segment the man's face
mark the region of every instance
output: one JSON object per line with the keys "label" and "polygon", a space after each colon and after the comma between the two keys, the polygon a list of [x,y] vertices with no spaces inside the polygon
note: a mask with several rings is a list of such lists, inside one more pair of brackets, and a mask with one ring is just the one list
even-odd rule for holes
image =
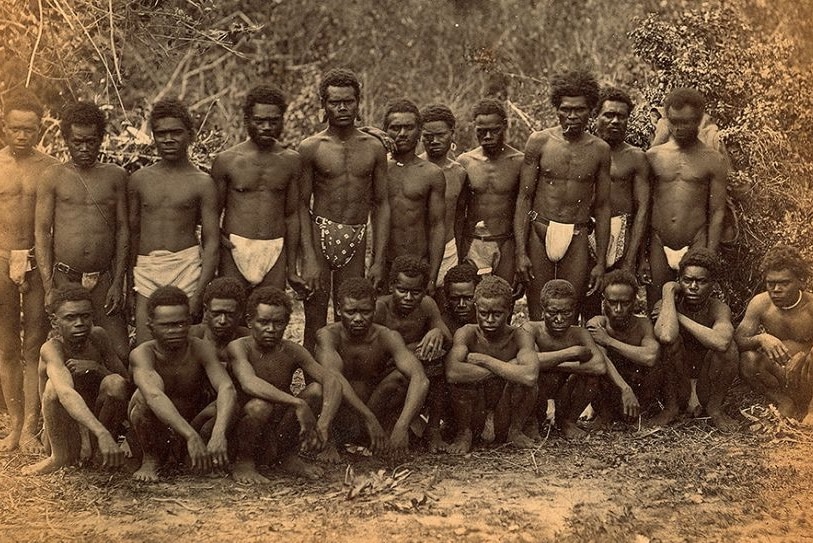
{"label": "man's face", "polygon": [[255,316],[248,321],[252,337],[260,348],[264,350],[269,350],[275,348],[282,341],[284,333],[289,321],[289,316],[286,312],[285,308],[279,305],[269,305],[260,303],[257,307]]}
{"label": "man's face", "polygon": [[70,134],[66,141],[67,146],[73,162],[78,166],[83,168],[87,168],[91,166],[96,162],[102,142],[102,138],[98,133],[96,127],[91,125],[81,125],[71,124]]}
{"label": "man's face", "polygon": [[276,105],[256,103],[253,107],[251,115],[245,119],[246,128],[250,138],[256,145],[262,148],[270,148],[281,137],[283,126],[283,113],[280,107]]}
{"label": "man's face", "polygon": [[417,119],[414,113],[406,112],[395,112],[388,115],[386,133],[395,143],[397,154],[404,154],[413,151],[417,145],[421,132]]}
{"label": "man's face", "polygon": [[395,280],[391,284],[392,295],[395,309],[399,316],[404,317],[408,315],[417,308],[426,293],[425,285],[425,281],[422,276],[414,277],[410,277],[402,273],[398,273]]}
{"label": "man's face", "polygon": [[590,115],[590,109],[586,97],[581,96],[570,97],[566,96],[562,98],[559,106],[556,111],[558,120],[563,131],[563,136],[575,138],[582,134],[587,128]]}
{"label": "man's face", "polygon": [[191,142],[192,135],[184,124],[181,119],[173,117],[165,117],[156,120],[153,126],[153,135],[158,152],[162,159],[170,161],[174,161],[186,158],[187,154],[187,150]]}
{"label": "man's face", "polygon": [[596,132],[599,137],[611,144],[622,142],[626,134],[627,126],[630,113],[628,106],[624,102],[606,100],[603,103],[596,118]]}
{"label": "man's face", "polygon": [[447,155],[451,147],[454,132],[445,121],[431,121],[423,124],[422,135],[423,144],[428,157],[435,160],[441,159]]}
{"label": "man's face", "polygon": [[354,90],[352,87],[340,87],[328,86],[326,90],[326,95],[323,100],[323,105],[329,126],[342,127],[353,126],[358,113],[359,103]]}
{"label": "man's face", "polygon": [[341,302],[339,310],[339,314],[342,324],[349,336],[356,337],[363,337],[370,329],[373,322],[375,303],[373,299],[363,299],[359,300],[345,297]]}
{"label": "man's face", "polygon": [[510,301],[500,297],[494,298],[484,297],[480,297],[475,300],[477,324],[486,337],[496,337],[506,328],[510,314]]}
{"label": "man's face", "polygon": [[31,153],[38,140],[40,124],[40,120],[34,112],[26,111],[12,110],[5,114],[5,122],[3,127],[4,139],[7,144],[15,156],[24,156]]}
{"label": "man's face", "polygon": [[453,316],[458,323],[466,324],[475,322],[475,315],[474,296],[475,286],[473,282],[466,282],[464,283],[450,283],[448,287],[446,299],[447,312]]}
{"label": "man's face", "polygon": [[489,114],[487,115],[478,115],[475,119],[475,132],[478,143],[482,146],[483,150],[486,155],[495,155],[501,152],[504,146],[506,123],[499,114]]}
{"label": "man's face", "polygon": [[632,287],[626,284],[610,284],[604,289],[602,308],[605,315],[613,328],[619,329],[623,329],[627,327],[631,321],[634,306],[635,296],[635,292]]}
{"label": "man's face", "polygon": [[669,123],[671,133],[678,145],[683,146],[696,142],[699,131],[699,128],[703,115],[700,111],[689,105],[680,108],[670,107],[666,112],[667,119]]}
{"label": "man's face", "polygon": [[765,281],[766,289],[773,304],[779,307],[787,307],[792,305],[798,301],[800,292],[802,288],[802,282],[794,273],[787,269],[781,270],[771,270],[766,272],[765,277]]}
{"label": "man's face", "polygon": [[181,350],[187,346],[190,323],[189,308],[183,305],[175,306],[160,306],[156,307],[152,318],[148,321],[148,325],[156,342],[165,349],[173,351]]}
{"label": "man's face", "polygon": [[571,298],[553,298],[548,300],[546,305],[543,306],[543,318],[547,330],[551,336],[556,337],[563,336],[576,321],[577,316],[576,309],[576,301]]}
{"label": "man's face", "polygon": [[688,305],[693,306],[703,305],[709,298],[712,292],[713,284],[711,280],[707,269],[699,266],[686,266],[680,275],[679,282],[683,298]]}
{"label": "man's face", "polygon": [[207,326],[214,336],[220,339],[231,339],[236,328],[238,320],[238,303],[235,299],[214,298],[208,303],[204,313],[204,320]]}
{"label": "man's face", "polygon": [[93,325],[92,320],[92,303],[88,300],[83,300],[79,301],[69,301],[65,302],[55,311],[53,319],[54,328],[65,341],[75,345],[84,343],[89,336]]}

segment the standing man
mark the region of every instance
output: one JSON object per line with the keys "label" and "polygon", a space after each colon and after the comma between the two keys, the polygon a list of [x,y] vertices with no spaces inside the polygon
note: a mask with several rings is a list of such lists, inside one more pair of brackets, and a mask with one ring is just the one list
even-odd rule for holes
{"label": "standing man", "polygon": [[55,165],[46,171],[38,188],[35,227],[37,265],[47,293],[70,283],[80,283],[91,292],[94,324],[105,329],[120,360],[126,361],[129,353],[129,342],[124,315],[124,282],[129,253],[129,230],[127,208],[127,172],[117,165],[98,163],[98,156],[105,133],[106,123],[104,113],[94,103],[77,102],[63,111],[60,129],[71,157],[71,163]]}
{"label": "standing man", "polygon": [[473,108],[475,131],[479,147],[460,156],[459,161],[466,171],[467,180],[461,193],[457,214],[459,224],[463,224],[461,250],[464,257],[476,266],[480,274],[492,273],[513,284],[514,277],[514,235],[512,220],[519,184],[519,177],[523,154],[505,143],[507,123],[507,114],[502,104],[494,99],[483,99]]}
{"label": "standing man", "polygon": [[466,179],[466,171],[460,163],[450,158],[450,151],[453,143],[456,119],[451,110],[446,105],[429,105],[420,112],[423,123],[422,138],[425,152],[418,156],[426,159],[442,169],[445,180],[445,217],[444,222],[445,244],[436,283],[440,287],[447,272],[459,263],[458,240],[460,234],[461,226],[456,224],[455,219],[458,199]]}
{"label": "standing man", "polygon": [[664,105],[672,136],[666,143],[650,148],[646,154],[651,167],[652,191],[652,210],[649,257],[652,281],[647,294],[650,307],[660,298],[663,285],[674,278],[680,259],[692,248],[707,248],[714,253],[718,253],[725,210],[727,168],[725,158],[717,151],[698,140],[699,127],[705,110],[705,99],[696,89],[679,88],[672,91],[665,100]]}
{"label": "standing man", "polygon": [[3,121],[3,135],[7,146],[0,150],[0,384],[10,417],[10,432],[0,443],[0,452],[13,450],[20,446],[25,453],[43,450],[36,436],[40,411],[38,388],[38,371],[39,351],[47,336],[48,326],[45,311],[44,289],[40,275],[35,271],[36,265],[34,256],[35,232],[34,222],[37,186],[46,168],[59,162],[34,148],[39,140],[42,107],[33,96],[20,96],[6,100]]}
{"label": "standing man", "polygon": [[553,77],[551,81],[551,102],[556,111],[560,126],[533,133],[527,142],[514,223],[517,246],[517,272],[520,279],[529,283],[527,294],[530,320],[538,321],[542,318],[540,295],[543,284],[554,278],[565,279],[575,287],[577,304],[581,304],[586,293],[591,294],[597,287],[607,264],[601,257],[589,271],[588,233],[591,225],[591,217],[595,217],[596,255],[606,255],[610,228],[610,149],[606,142],[586,132],[590,114],[597,106],[599,87],[593,76],[586,72],[575,71]]}
{"label": "standing man", "polygon": [[384,129],[396,146],[388,165],[388,196],[390,207],[390,242],[388,246],[386,274],[395,258],[402,255],[413,255],[428,261],[429,275],[428,289],[430,293],[434,291],[444,249],[444,230],[445,208],[444,203],[445,179],[441,170],[435,165],[417,156],[415,151],[421,133],[422,119],[417,106],[409,100],[398,100],[388,107],[384,116]]}
{"label": "standing man", "polygon": [[761,269],[767,292],[758,294],[749,302],[745,315],[735,334],[740,353],[740,373],[755,391],[765,394],[784,416],[796,418],[809,425],[813,420],[809,405],[813,390],[813,296],[803,290],[803,284],[809,275],[809,267],[797,249],[784,245],[777,245],[768,250],[763,259]]}
{"label": "standing man", "polygon": [[300,288],[301,282],[296,274],[296,261],[300,232],[298,209],[299,201],[299,179],[303,165],[298,152],[283,148],[278,141],[283,130],[283,117],[288,106],[281,90],[271,86],[263,85],[251,89],[246,96],[243,108],[244,121],[250,138],[216,156],[212,169],[212,176],[217,187],[219,207],[223,212],[223,249],[220,254],[219,275],[238,278],[246,287],[273,286],[284,290],[287,276],[292,286]]}
{"label": "standing man", "polygon": [[[190,162],[187,151],[194,135],[193,120],[184,105],[176,100],[160,100],[154,106],[149,120],[160,159],[156,164],[137,171],[132,176],[129,188],[129,205],[133,283],[136,294],[136,341],[138,345],[150,338],[147,322],[146,305],[148,296],[160,286],[172,285],[180,288],[188,295],[191,314],[195,317],[201,314],[203,289],[214,276],[217,263],[219,241],[217,195],[213,179]],[[201,226],[202,251],[196,233],[197,225]]]}
{"label": "standing man", "polygon": [[305,302],[305,323],[304,346],[312,351],[316,338],[316,331],[326,324],[328,302],[332,289],[334,301],[338,299],[336,289],[346,278],[363,276],[367,241],[366,230],[368,219],[372,213],[374,240],[373,262],[368,277],[379,287],[385,278],[383,271],[390,226],[390,210],[387,194],[387,161],[385,152],[378,139],[358,130],[355,126],[359,108],[360,84],[354,73],[343,69],[332,69],[324,75],[319,88],[321,102],[328,125],[327,129],[303,141],[299,149],[303,162],[300,209],[301,215],[304,281],[311,295]]}

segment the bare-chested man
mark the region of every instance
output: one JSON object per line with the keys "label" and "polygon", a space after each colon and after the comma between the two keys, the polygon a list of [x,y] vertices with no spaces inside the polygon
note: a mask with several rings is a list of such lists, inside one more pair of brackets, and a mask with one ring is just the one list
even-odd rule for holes
{"label": "bare-chested man", "polygon": [[60,128],[71,156],[71,162],[53,166],[46,171],[38,188],[35,228],[37,264],[47,293],[54,287],[59,288],[69,283],[80,283],[92,293],[93,322],[106,330],[120,359],[126,362],[129,351],[129,341],[124,314],[124,283],[129,254],[129,229],[127,209],[127,172],[117,165],[98,163],[98,156],[105,133],[106,122],[104,114],[94,103],[78,102],[63,110]]}
{"label": "bare-chested man", "polygon": [[[320,364],[343,375],[353,388],[352,393],[345,395],[345,401],[358,414],[370,435],[373,453],[389,453],[401,457],[408,449],[410,424],[422,409],[429,387],[429,382],[418,359],[407,347],[399,334],[373,322],[375,312],[376,292],[371,283],[364,278],[349,278],[339,286],[338,299],[340,321],[326,326],[318,331],[315,357]],[[337,434],[353,439],[354,427],[347,410],[343,408],[336,422]],[[335,442],[327,443],[330,459],[336,459]],[[379,434],[382,427],[390,431],[389,442]],[[396,371],[403,377],[397,380],[391,375]]]}
{"label": "bare-chested man", "polygon": [[768,250],[763,259],[760,271],[765,282],[766,292],[758,294],[749,302],[744,318],[735,331],[735,338],[740,351],[740,373],[753,389],[766,395],[769,400],[774,403],[783,415],[801,420],[807,425],[813,424],[810,402],[813,390],[813,295],[803,290],[803,283],[809,275],[809,266],[802,258],[797,249],[784,245],[778,245]]}
{"label": "bare-chested man", "polygon": [[666,425],[677,416],[681,407],[687,407],[695,416],[705,409],[713,425],[724,431],[734,431],[739,424],[722,410],[724,399],[738,371],[739,361],[737,345],[733,340],[734,330],[729,307],[723,302],[711,296],[714,284],[718,280],[720,265],[717,256],[707,248],[690,249],[678,263],[678,282],[668,281],[662,288],[662,297],[653,309],[655,335],[662,346],[662,356],[666,374],[666,405],[664,411],[651,422],[657,425]]}
{"label": "bare-chested man", "polygon": [[249,287],[270,285],[285,289],[286,277],[298,290],[302,285],[296,273],[296,262],[300,236],[299,209],[299,181],[302,167],[301,158],[296,151],[285,149],[278,141],[282,133],[284,115],[288,105],[280,89],[271,86],[263,85],[251,89],[246,96],[243,108],[243,115],[249,139],[219,154],[213,163],[212,173],[218,192],[219,208],[223,210],[223,245],[220,255],[219,275],[237,278]]}
{"label": "bare-chested man", "polygon": [[[579,416],[595,396],[598,388],[598,377],[606,374],[605,358],[587,330],[576,325],[578,317],[578,300],[575,288],[566,280],[554,279],[544,285],[540,294],[540,302],[542,309],[542,321],[527,321],[522,327],[534,338],[539,366],[539,384],[536,417],[531,423],[545,421],[549,399],[555,399],[555,422],[566,439],[582,437],[585,432],[576,425]],[[538,433],[537,429],[532,434],[535,438]]]}
{"label": "bare-chested man", "polygon": [[[319,449],[328,441],[331,423],[341,403],[343,388],[339,376],[317,363],[306,349],[299,345],[283,338],[292,310],[291,300],[284,292],[274,287],[260,287],[250,295],[247,306],[247,319],[251,332],[248,337],[237,339],[228,345],[230,371],[243,392],[241,417],[236,427],[237,456],[233,470],[234,480],[245,483],[265,483],[269,481],[256,471],[257,462],[281,461],[283,470],[310,477],[319,476],[318,470],[298,459],[299,448],[308,453]],[[291,394],[292,380],[297,369],[302,369],[312,389],[319,385],[318,392],[311,394],[307,387],[298,397]],[[318,395],[320,403],[307,401]],[[318,422],[314,416],[314,412],[319,414]]]}
{"label": "bare-chested man", "polygon": [[691,248],[705,247],[714,252],[718,251],[725,212],[726,182],[727,171],[725,158],[718,152],[698,140],[698,132],[705,108],[705,99],[697,90],[685,88],[674,89],[667,97],[664,104],[672,136],[666,143],[652,147],[646,153],[651,169],[652,206],[649,257],[652,282],[647,291],[648,304],[652,307],[660,298],[663,285],[674,278],[681,258]]}
{"label": "bare-chested man", "polygon": [[205,288],[203,298],[203,318],[201,323],[190,326],[190,336],[208,341],[215,348],[218,358],[225,367],[228,363],[227,346],[231,341],[248,335],[249,331],[246,327],[239,324],[243,317],[246,298],[245,290],[242,283],[234,277],[220,277],[211,281]]}
{"label": "bare-chested man", "polygon": [[528,283],[527,296],[530,320],[538,321],[543,317],[539,293],[546,282],[555,278],[566,279],[576,288],[576,300],[580,305],[585,295],[597,289],[607,261],[600,258],[589,271],[588,235],[591,225],[591,217],[595,218],[596,254],[607,255],[610,226],[610,149],[606,142],[586,132],[590,115],[597,105],[599,88],[592,74],[576,71],[552,77],[550,101],[556,110],[560,126],[533,133],[527,142],[514,223],[517,246],[517,271],[519,279]]}
{"label": "bare-chested man", "polygon": [[459,262],[458,240],[462,226],[455,223],[456,216],[457,202],[466,178],[466,172],[460,163],[450,157],[450,152],[454,139],[456,119],[451,110],[445,105],[434,104],[424,108],[421,112],[423,124],[421,136],[425,151],[419,156],[428,160],[442,169],[445,180],[445,217],[444,222],[445,244],[436,283],[440,287],[446,273]]}
{"label": "bare-chested man", "polygon": [[602,283],[602,314],[589,320],[586,326],[594,341],[606,356],[607,378],[600,382],[598,396],[592,404],[596,414],[596,428],[602,428],[621,418],[634,421],[641,413],[641,405],[645,410],[657,400],[663,381],[663,366],[658,364],[659,356],[659,344],[654,335],[653,326],[648,318],[633,315],[638,285],[636,278],[632,272],[622,268],[610,271],[604,277]]}
{"label": "bare-chested man", "polygon": [[[192,164],[188,156],[188,149],[194,135],[193,120],[184,105],[176,100],[161,100],[154,105],[149,120],[156,146],[161,160],[156,164],[139,170],[132,175],[128,189],[131,242],[131,259],[134,289],[136,293],[136,343],[140,344],[150,338],[146,312],[147,298],[160,286],[172,285],[181,288],[189,297],[191,314],[194,319],[201,314],[203,290],[213,277],[217,264],[219,240],[217,194],[212,178]],[[201,228],[200,244],[196,235],[198,224]]]}
{"label": "bare-chested man", "polygon": [[477,323],[474,301],[475,289],[480,279],[476,268],[468,264],[460,264],[451,268],[444,277],[443,283],[444,287],[444,305],[443,318],[452,336],[464,325]]}
{"label": "bare-chested man", "polygon": [[445,180],[442,170],[435,165],[417,156],[415,152],[422,130],[422,118],[416,105],[408,100],[398,100],[388,106],[384,115],[384,129],[396,145],[388,164],[388,196],[390,207],[390,235],[385,272],[389,275],[389,268],[396,257],[403,255],[415,255],[426,260],[429,265],[429,289],[432,293],[435,287],[444,249],[445,208],[444,204]]}
{"label": "bare-chested man", "polygon": [[[452,336],[442,317],[436,302],[430,297],[426,296],[429,283],[429,266],[421,259],[412,255],[401,255],[394,260],[390,270],[390,293],[377,299],[374,322],[397,332],[401,335],[408,349],[412,350],[421,362],[430,384],[426,401],[428,410],[428,422],[426,427],[425,438],[430,452],[438,452],[444,448],[440,430],[441,418],[449,419],[445,411],[448,396],[445,382],[443,357],[451,346]],[[396,378],[402,378],[398,372]]]}
{"label": "bare-chested man", "polygon": [[379,286],[384,279],[383,272],[390,226],[390,210],[387,194],[387,161],[385,152],[378,139],[358,130],[354,125],[359,112],[360,84],[355,74],[347,70],[333,68],[324,75],[319,88],[321,102],[328,125],[327,129],[303,141],[299,149],[303,162],[300,210],[301,216],[303,261],[302,276],[311,295],[305,302],[305,323],[304,346],[313,351],[317,331],[326,324],[328,303],[331,292],[336,306],[338,286],[347,278],[364,276],[367,219],[372,215],[374,251],[373,262],[368,274],[374,285]]}
{"label": "bare-chested man", "polygon": [[467,177],[459,199],[456,222],[463,225],[461,240],[461,255],[477,267],[480,274],[492,273],[513,284],[514,277],[514,259],[515,247],[512,221],[519,185],[519,177],[523,154],[505,143],[507,115],[502,104],[495,99],[483,99],[475,105],[473,112],[476,137],[480,146],[460,156],[458,160],[465,169]]}
{"label": "bare-chested man", "polygon": [[39,140],[42,107],[33,96],[21,95],[6,99],[3,120],[3,134],[6,145],[0,152],[0,384],[10,417],[10,430],[8,435],[0,441],[0,452],[13,450],[19,447],[28,452],[43,450],[36,436],[39,422],[40,404],[38,389],[38,371],[39,351],[47,336],[48,326],[45,310],[44,290],[34,257],[36,191],[45,169],[59,162],[34,148]]}
{"label": "bare-chested man", "polygon": [[115,433],[125,417],[129,391],[127,371],[116,354],[109,336],[104,329],[93,325],[92,294],[81,286],[69,284],[52,292],[50,310],[55,335],[42,346],[41,357],[46,376],[42,398],[44,425],[51,451],[48,458],[24,469],[25,474],[46,474],[79,461],[81,454],[81,429],[87,429],[96,439],[103,466],[114,468],[122,465],[125,456],[115,439]]}
{"label": "bare-chested man", "polygon": [[466,454],[483,431],[489,412],[493,412],[494,439],[499,442],[507,441],[518,447],[530,447],[534,443],[522,431],[533,410],[536,400],[536,388],[538,365],[531,335],[522,328],[511,326],[508,321],[513,303],[511,285],[499,276],[486,276],[476,287],[474,297],[477,324],[464,325],[455,333],[453,346],[446,360],[446,377],[450,389],[457,435],[446,450],[453,454]]}
{"label": "bare-chested man", "polygon": [[[130,369],[137,389],[131,398],[128,410],[129,419],[143,454],[141,466],[133,475],[135,479],[147,482],[158,481],[158,470],[172,452],[178,461],[184,458],[184,447],[193,469],[208,471],[212,468],[225,468],[228,462],[226,433],[235,411],[236,395],[234,386],[226,370],[218,361],[214,348],[205,340],[189,337],[190,316],[189,299],[182,290],[174,286],[164,286],[155,290],[146,301],[147,324],[154,338],[136,347],[130,354]],[[207,445],[191,422],[210,402],[210,389],[215,391],[216,414]]]}

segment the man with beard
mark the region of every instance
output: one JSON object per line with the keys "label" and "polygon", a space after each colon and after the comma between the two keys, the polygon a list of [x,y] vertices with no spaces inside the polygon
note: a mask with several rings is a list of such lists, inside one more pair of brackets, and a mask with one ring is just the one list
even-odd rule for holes
{"label": "man with beard", "polygon": [[599,258],[593,268],[589,269],[588,233],[591,227],[591,217],[595,219],[596,255],[606,255],[610,228],[610,149],[606,142],[586,132],[590,115],[598,101],[598,84],[590,73],[575,71],[553,77],[551,81],[551,102],[556,111],[560,126],[533,133],[527,141],[514,223],[517,246],[517,272],[520,279],[528,283],[527,297],[530,320],[538,321],[542,318],[540,294],[543,285],[553,278],[565,279],[574,286],[577,305],[596,289],[606,266],[606,258]]}
{"label": "man with beard", "polygon": [[219,360],[225,367],[229,361],[226,349],[229,343],[237,338],[246,336],[249,332],[247,328],[239,324],[244,314],[245,298],[245,291],[240,281],[232,277],[220,277],[211,281],[204,290],[203,303],[203,321],[190,327],[190,336],[208,341],[215,348]]}
{"label": "man with beard", "polygon": [[3,134],[6,145],[0,152],[0,268],[0,384],[10,417],[9,434],[0,441],[0,452],[15,450],[19,447],[25,452],[42,451],[42,445],[36,436],[39,422],[40,404],[38,389],[38,371],[39,351],[47,336],[48,326],[45,311],[44,290],[40,274],[36,272],[36,262],[34,257],[36,192],[44,171],[59,161],[33,148],[39,140],[43,109],[33,96],[19,95],[8,98],[4,103]]}
{"label": "man with beard", "polygon": [[739,424],[723,411],[724,398],[737,374],[739,360],[737,346],[733,339],[734,331],[729,306],[711,296],[714,284],[718,277],[720,265],[717,256],[707,248],[689,250],[680,261],[678,268],[678,282],[670,281],[663,285],[663,295],[653,309],[655,335],[661,344],[666,375],[666,405],[664,411],[652,421],[652,425],[667,425],[677,416],[681,407],[686,407],[696,416],[704,409],[715,427],[724,431],[734,431]]}
{"label": "man with beard", "polygon": [[660,298],[663,285],[674,278],[681,258],[692,248],[706,248],[715,254],[719,248],[725,209],[727,167],[724,157],[698,139],[699,128],[705,109],[705,99],[696,89],[679,88],[672,91],[665,100],[664,105],[672,136],[666,143],[652,147],[646,153],[651,169],[652,205],[649,257],[652,281],[647,291],[650,308]]}
{"label": "man with beard", "polygon": [[445,178],[437,166],[417,156],[415,151],[421,133],[422,121],[417,105],[408,100],[399,100],[389,105],[384,116],[384,129],[396,146],[388,165],[388,196],[390,207],[390,242],[388,246],[386,274],[395,258],[404,255],[414,255],[427,261],[429,266],[429,279],[428,288],[431,294],[434,290],[443,253],[444,237],[444,206]]}
{"label": "man with beard", "polygon": [[444,277],[444,304],[443,318],[452,336],[463,326],[467,324],[477,324],[474,302],[474,293],[480,277],[477,273],[477,269],[468,264],[461,264],[451,268]]}
{"label": "man with beard", "polygon": [[483,99],[475,105],[473,112],[478,147],[460,156],[458,160],[466,171],[467,177],[460,195],[461,200],[457,209],[457,223],[462,224],[461,249],[464,258],[476,266],[480,274],[493,273],[512,284],[514,279],[514,235],[512,220],[519,184],[519,175],[523,156],[521,152],[506,144],[507,114],[502,104],[494,99]]}
{"label": "man with beard", "polygon": [[69,283],[81,283],[92,294],[93,322],[106,330],[120,359],[126,361],[129,353],[129,341],[124,314],[124,282],[129,253],[129,230],[127,208],[127,172],[117,165],[98,163],[98,156],[105,132],[106,121],[103,112],[94,103],[78,102],[66,108],[62,116],[60,128],[71,156],[71,162],[53,166],[46,171],[37,191],[36,228],[36,255],[38,267],[47,293],[54,287],[59,288]]}
{"label": "man with beard", "polygon": [[420,112],[423,123],[421,135],[425,151],[421,156],[442,169],[445,180],[445,217],[444,221],[445,245],[436,284],[441,285],[448,270],[459,263],[458,243],[463,225],[457,225],[455,219],[459,196],[466,179],[466,171],[460,163],[450,158],[450,151],[453,143],[456,120],[455,116],[447,106],[435,104],[426,107]]}
{"label": "man with beard", "polygon": [[809,267],[797,249],[786,245],[777,245],[768,250],[763,259],[761,269],[766,291],[755,296],[748,304],[744,318],[736,330],[735,336],[740,352],[740,373],[755,391],[765,394],[783,415],[801,420],[807,425],[813,424],[813,415],[810,404],[813,388],[813,299],[810,293],[803,290],[803,284],[809,275]]}
{"label": "man with beard", "polygon": [[385,152],[378,139],[356,129],[355,122],[359,111],[361,87],[356,75],[345,69],[332,69],[324,75],[319,88],[321,102],[328,125],[327,129],[304,140],[299,148],[303,163],[303,174],[300,195],[303,259],[303,278],[310,295],[305,302],[305,322],[304,345],[311,351],[314,347],[317,331],[326,324],[328,303],[332,291],[335,307],[338,303],[337,289],[347,278],[364,276],[368,218],[372,217],[374,239],[373,262],[368,274],[374,286],[381,286],[389,237],[390,209],[387,194],[387,161]]}
{"label": "man with beard", "polygon": [[[188,149],[194,135],[193,121],[186,107],[178,100],[160,100],[153,107],[149,122],[160,158],[156,164],[139,170],[133,174],[128,188],[131,242],[132,285],[136,293],[135,319],[136,323],[136,343],[140,344],[150,338],[146,310],[148,296],[161,286],[172,285],[181,288],[189,298],[189,306],[192,317],[199,317],[202,307],[202,297],[204,288],[214,276],[217,263],[219,241],[217,195],[212,178],[192,164],[188,156]],[[199,243],[196,231],[198,224],[201,228],[201,239]]]}
{"label": "man with beard", "polygon": [[113,436],[125,417],[128,392],[127,371],[115,353],[105,329],[93,326],[92,294],[79,285],[67,285],[52,292],[50,309],[55,335],[42,346],[41,356],[46,372],[42,401],[45,426],[51,453],[49,457],[23,470],[25,474],[47,474],[81,460],[80,431],[86,428],[97,440],[97,449],[104,467],[117,468],[123,464],[124,454]]}
{"label": "man with beard", "polygon": [[604,276],[602,292],[602,314],[589,320],[586,326],[594,341],[606,356],[608,380],[602,380],[599,385],[599,395],[593,404],[596,414],[596,427],[601,428],[609,425],[621,415],[628,420],[634,420],[640,413],[642,403],[645,408],[656,401],[662,382],[662,366],[658,366],[659,346],[654,334],[652,325],[648,318],[633,315],[638,283],[632,272],[623,269],[611,270]]}
{"label": "man with beard", "polygon": [[[347,379],[353,390],[345,399],[362,420],[370,435],[373,453],[389,453],[396,457],[402,456],[408,451],[410,425],[423,406],[429,387],[429,382],[418,360],[398,333],[373,322],[376,299],[375,289],[368,280],[361,278],[350,278],[340,285],[338,299],[340,321],[324,327],[317,333],[316,360],[328,369],[338,372]],[[336,422],[337,437],[353,438],[354,422],[345,408],[340,412]],[[335,442],[331,439],[326,448],[325,460],[338,460]],[[394,371],[400,372],[404,379],[387,378]],[[390,431],[389,442],[382,431],[382,427]]]}
{"label": "man with beard", "polygon": [[[225,468],[228,462],[226,433],[234,414],[236,397],[235,388],[226,370],[219,362],[213,347],[204,340],[189,337],[189,299],[180,288],[172,286],[156,288],[146,303],[147,325],[154,339],[142,343],[130,353],[130,369],[137,389],[130,401],[128,409],[129,419],[143,455],[141,466],[132,476],[137,480],[147,482],[158,481],[158,470],[171,453],[178,460],[188,456],[192,468],[207,473],[212,467]],[[199,430],[190,424],[210,402],[210,389],[215,391],[216,414],[209,441],[205,444]]]}
{"label": "man with beard", "polygon": [[219,209],[223,211],[222,230],[222,250],[220,254],[219,275],[236,278],[249,288],[270,285],[284,290],[287,278],[292,287],[300,291],[302,284],[296,272],[296,260],[300,234],[299,213],[299,180],[302,168],[300,153],[283,148],[278,141],[282,132],[287,103],[281,91],[275,87],[263,85],[251,89],[246,96],[243,108],[243,116],[249,139],[219,154],[213,163],[212,174],[218,190]]}

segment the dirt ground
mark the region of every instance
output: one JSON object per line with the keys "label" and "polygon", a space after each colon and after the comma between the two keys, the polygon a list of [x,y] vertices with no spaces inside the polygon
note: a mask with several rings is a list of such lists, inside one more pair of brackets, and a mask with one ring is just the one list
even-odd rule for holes
{"label": "dirt ground", "polygon": [[[17,453],[0,456],[0,541],[164,542],[277,541],[385,541],[389,543],[422,541],[583,542],[620,542],[643,543],[696,541],[709,542],[755,541],[786,542],[813,541],[813,442],[813,435],[776,418],[772,411],[745,400],[739,400],[752,425],[733,435],[722,435],[702,419],[682,421],[666,429],[615,428],[610,432],[593,432],[581,443],[566,442],[554,429],[536,449],[520,451],[503,446],[480,449],[462,458],[418,452],[410,462],[397,466],[376,458],[346,453],[343,465],[328,467],[320,481],[308,481],[266,471],[272,482],[260,488],[236,484],[226,475],[195,476],[180,468],[165,471],[158,485],[132,482],[126,470],[111,474],[92,468],[71,468],[43,477],[22,477],[19,469],[38,458]],[[301,338],[301,323],[294,321],[289,335]],[[8,416],[0,414],[0,435],[5,434]]]}

